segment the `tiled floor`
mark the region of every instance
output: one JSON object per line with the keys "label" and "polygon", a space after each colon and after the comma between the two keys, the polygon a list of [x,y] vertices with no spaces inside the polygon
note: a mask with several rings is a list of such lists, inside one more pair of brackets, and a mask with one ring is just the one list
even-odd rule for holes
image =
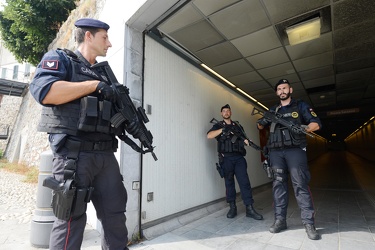
{"label": "tiled floor", "polygon": [[287,223],[288,229],[277,234],[271,234],[268,230],[273,221],[272,195],[271,188],[258,192],[254,196],[256,209],[264,215],[264,220],[258,221],[245,217],[243,202],[238,202],[239,214],[235,219],[226,219],[227,208],[221,210],[151,240],[132,246],[131,249],[144,250],[187,249],[191,250],[208,249],[238,250],[259,249],[286,249],[363,250],[375,250],[375,164],[364,160],[348,152],[333,151],[326,154],[314,161],[310,162],[310,167],[312,175],[311,187],[316,211],[316,227],[321,236],[321,240],[313,241],[308,239],[300,218],[300,213],[293,194],[290,195]]}

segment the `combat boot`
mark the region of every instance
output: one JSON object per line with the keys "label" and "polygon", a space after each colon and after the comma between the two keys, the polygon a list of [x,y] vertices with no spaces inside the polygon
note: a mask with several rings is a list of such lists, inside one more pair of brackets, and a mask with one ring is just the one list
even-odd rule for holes
{"label": "combat boot", "polygon": [[246,217],[248,217],[252,218],[256,220],[262,220],[263,218],[263,216],[261,214],[257,213],[253,207],[253,205],[247,205],[246,208]]}
{"label": "combat boot", "polygon": [[286,220],[282,220],[276,219],[272,226],[270,227],[269,231],[272,233],[278,233],[283,230],[287,229],[287,225]]}
{"label": "combat boot", "polygon": [[320,236],[316,230],[315,226],[312,224],[304,224],[305,228],[308,238],[312,240],[316,240],[320,239]]}
{"label": "combat boot", "polygon": [[236,203],[234,202],[230,202],[229,204],[230,208],[229,212],[227,214],[227,218],[234,218],[237,214],[237,210]]}

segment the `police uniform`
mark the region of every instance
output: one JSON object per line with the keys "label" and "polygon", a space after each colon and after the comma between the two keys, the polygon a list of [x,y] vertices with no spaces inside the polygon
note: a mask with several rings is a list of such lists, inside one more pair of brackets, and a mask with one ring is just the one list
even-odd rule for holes
{"label": "police uniform", "polygon": [[[127,196],[119,166],[114,154],[117,148],[116,132],[111,126],[109,120],[113,113],[111,102],[103,100],[94,94],[60,105],[43,105],[42,103],[53,83],[60,80],[74,82],[93,80],[106,81],[105,75],[98,69],[92,69],[90,64],[78,51],[74,52],[59,49],[46,53],[43,57],[36,70],[34,78],[30,85],[30,91],[34,98],[43,106],[41,118],[38,127],[38,131],[47,132],[53,156],[53,177],[62,183],[68,179],[74,179],[77,187],[77,191],[70,219],[60,219],[58,215],[52,227],[50,242],[50,249],[80,249],[86,222],[86,211],[87,203],[91,200],[96,210],[97,216],[103,226],[102,241],[102,249],[127,249],[128,233],[125,223],[126,219],[125,215]],[[82,18],[74,24],[79,27],[110,29],[108,24],[89,18]],[[59,213],[54,210],[55,215]]]}
{"label": "police uniform", "polygon": [[[236,177],[240,189],[241,197],[246,208],[246,216],[259,220],[263,219],[262,215],[258,214],[253,207],[254,199],[253,201],[252,190],[247,170],[247,163],[245,158],[246,152],[244,138],[245,137],[242,126],[236,121],[232,121],[228,125],[225,121],[221,121],[214,125],[207,133],[220,129],[224,127],[224,131],[236,131],[243,136],[242,137],[234,136],[233,133],[228,133],[224,132],[215,138],[218,142],[217,147],[219,158],[219,163],[223,170],[226,190],[226,200],[230,206],[230,210],[227,215],[228,219],[237,216],[235,178]],[[228,104],[222,108],[231,108]]]}
{"label": "police uniform", "polygon": [[[267,145],[269,152],[269,163],[274,173],[273,190],[273,195],[275,210],[275,220],[286,221],[288,202],[288,176],[290,175],[296,199],[301,211],[301,217],[303,224],[307,224],[314,225],[314,210],[312,198],[308,184],[310,180],[310,173],[308,167],[306,151],[307,142],[305,134],[295,131],[291,131],[286,127],[278,123],[273,124],[263,118],[257,122],[264,126],[271,125],[270,133]],[[318,123],[321,129],[321,121],[307,103],[301,100],[296,100],[292,98],[290,103],[285,106],[278,105],[270,108],[271,111],[274,111],[281,115],[282,119],[286,120],[297,125],[307,125],[312,122]]]}

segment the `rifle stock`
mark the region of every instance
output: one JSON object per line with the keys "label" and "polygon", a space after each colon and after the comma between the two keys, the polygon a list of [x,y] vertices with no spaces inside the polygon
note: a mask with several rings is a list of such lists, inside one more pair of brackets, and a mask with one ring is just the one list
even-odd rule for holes
{"label": "rifle stock", "polygon": [[146,114],[144,109],[141,106],[136,109],[129,95],[129,89],[125,86],[119,83],[118,82],[112,70],[107,61],[106,61],[95,64],[91,67],[98,67],[102,68],[107,78],[107,79],[114,91],[116,96],[116,100],[114,104],[117,113],[111,118],[111,122],[117,129],[121,124],[125,123],[125,130],[135,138],[139,140],[139,141],[148,149],[144,151],[145,153],[150,152],[156,162],[158,159],[153,151],[154,147],[152,145],[153,137],[150,131],[146,127],[144,123],[146,123],[149,121]]}

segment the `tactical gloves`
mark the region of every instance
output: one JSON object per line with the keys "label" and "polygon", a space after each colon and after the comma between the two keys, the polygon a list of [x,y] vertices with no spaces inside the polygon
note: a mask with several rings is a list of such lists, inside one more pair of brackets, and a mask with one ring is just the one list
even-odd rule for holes
{"label": "tactical gloves", "polygon": [[99,83],[96,88],[95,92],[97,93],[99,98],[105,100],[113,102],[115,101],[115,93],[112,87],[107,84],[104,82],[99,82]]}

